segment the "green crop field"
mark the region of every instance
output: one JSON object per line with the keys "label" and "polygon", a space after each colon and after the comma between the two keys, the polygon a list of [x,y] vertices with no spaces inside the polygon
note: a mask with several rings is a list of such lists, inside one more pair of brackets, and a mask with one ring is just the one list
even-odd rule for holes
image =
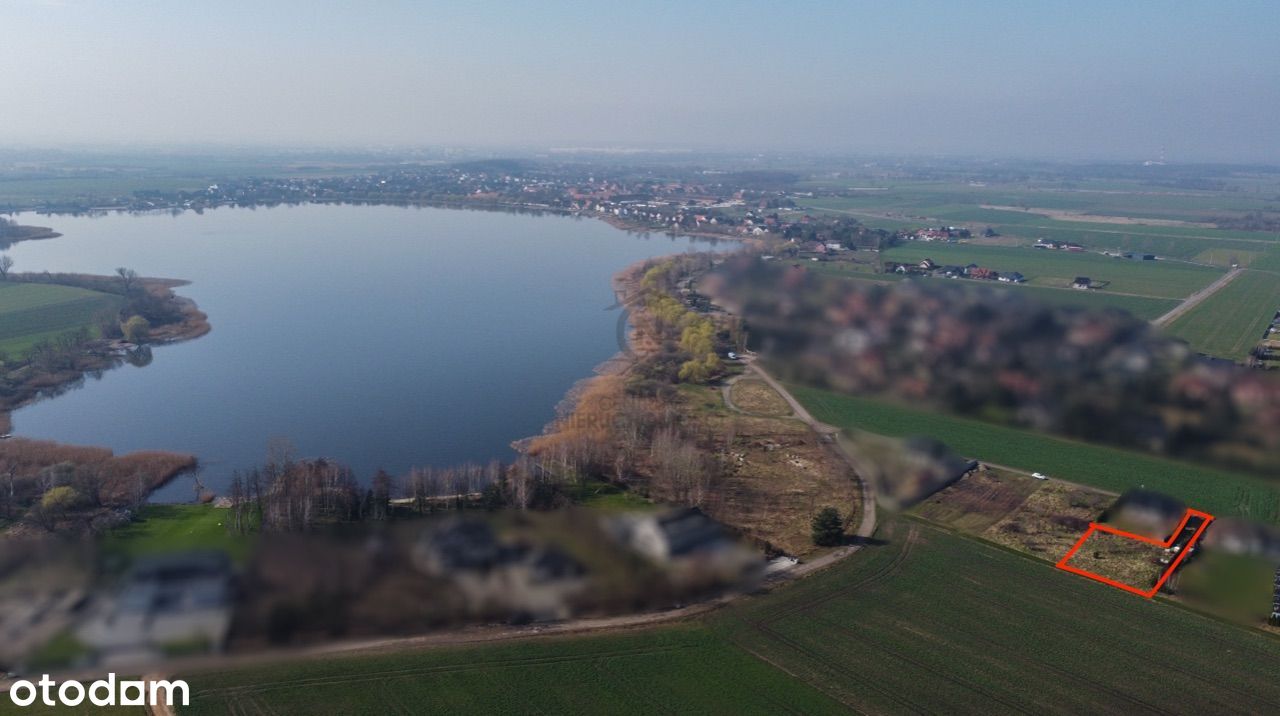
{"label": "green crop field", "polygon": [[1095,282],[1106,281],[1105,291],[1163,298],[1182,298],[1209,284],[1223,273],[1218,269],[1188,264],[1162,261],[1134,261],[1085,252],[1070,252],[1022,247],[1005,247],[958,244],[912,242],[884,251],[885,260],[912,263],[928,258],[941,265],[965,265],[972,263],[1004,272],[1018,271],[1033,285],[1069,287],[1075,276],[1088,276]]}
{"label": "green crop field", "polygon": [[1100,309],[1111,308],[1123,310],[1141,319],[1152,320],[1170,311],[1181,302],[1177,299],[1160,298],[1111,293],[1107,291],[1086,291],[1029,285],[1016,285],[998,284],[1015,295],[1053,306],[1067,306],[1091,309]]}
{"label": "green crop field", "polygon": [[[953,184],[921,182],[839,197],[798,197],[796,202],[809,209],[851,215],[869,226],[897,229],[944,223],[993,228],[1002,234],[1030,240],[1041,238],[1078,243],[1096,249],[1116,249],[1156,253],[1162,257],[1199,260],[1223,266],[1277,246],[1280,238],[1275,232],[1259,232],[1186,225],[1165,226],[1056,219],[1032,212],[986,208],[982,205],[1039,208],[1138,219],[1201,221],[1212,216],[1252,211],[1280,211],[1280,203],[1256,197],[1208,192],[1196,194],[1154,194],[1133,186],[1131,193],[1060,191],[1019,187],[973,187]],[[1217,250],[1204,256],[1207,249]]]}
{"label": "green crop field", "polygon": [[1280,246],[1255,258],[1249,263],[1249,267],[1256,270],[1270,271],[1280,276]]}
{"label": "green crop field", "polygon": [[335,656],[188,677],[193,691],[192,705],[181,714],[272,713],[310,714],[465,713],[844,713],[839,705],[816,690],[740,650],[698,624],[652,629],[632,634],[513,641],[495,645],[439,649],[368,656]]}
{"label": "green crop field", "polygon": [[715,617],[711,624],[724,638],[825,691],[859,713],[1172,713],[1273,712],[1280,708],[1280,639],[1227,625],[1162,601],[1149,601],[1053,568],[1047,563],[913,520],[889,521],[878,535],[887,542],[823,574],[763,598],[751,599]]}
{"label": "green crop field", "polygon": [[[1001,211],[1001,215],[982,216],[973,212],[983,211],[982,205],[1043,209],[1116,217],[1203,222],[1212,217],[1254,211],[1280,211],[1280,203],[1273,192],[1266,196],[1207,191],[1158,193],[1140,185],[1093,183],[1092,188],[1107,191],[1081,191],[1040,186],[1033,187],[1015,184],[978,186],[949,182],[912,181],[882,182],[863,180],[852,183],[864,190],[838,197],[797,197],[796,202],[805,207],[878,212],[1005,224],[1026,223],[1085,223],[1052,220],[1047,217],[1028,212]],[[1197,226],[1146,226],[1138,224],[1108,224],[1125,228],[1154,229],[1197,230],[1230,237],[1233,231]],[[798,188],[849,190],[851,187],[819,182],[800,183]],[[879,190],[864,189],[879,186]]]}
{"label": "green crop field", "polygon": [[1247,270],[1200,304],[1168,325],[1167,333],[1185,339],[1197,351],[1239,361],[1246,359],[1250,351],[1261,339],[1280,306],[1280,275],[1252,270]]}
{"label": "green crop field", "polygon": [[19,355],[41,340],[49,339],[82,327],[92,327],[96,317],[103,312],[117,310],[121,299],[117,296],[70,286],[0,282],[0,351],[13,355]]}
{"label": "green crop field", "polygon": [[1277,243],[1272,235],[1247,232],[1235,232],[1249,235],[1241,238],[1224,237],[1215,232],[1203,229],[1197,234],[1184,235],[1169,233],[1173,229],[1135,226],[1118,226],[1111,229],[1108,225],[1058,222],[1033,225],[996,227],[1001,233],[1028,239],[1045,239],[1072,242],[1094,249],[1111,249],[1152,253],[1164,258],[1191,260],[1202,254],[1207,249],[1217,249],[1229,258],[1239,252],[1244,256],[1274,247]]}
{"label": "green crop field", "polygon": [[1280,639],[1223,623],[1166,602],[1146,600],[1052,568],[1050,564],[905,517],[883,522],[880,544],[817,575],[761,596],[747,597],[699,622],[608,635],[549,637],[492,644],[318,658],[180,675],[191,683],[193,701],[183,714],[268,713],[848,713],[991,713],[1266,712],[1280,709]]}
{"label": "green crop field", "polygon": [[[1052,306],[1066,306],[1093,309],[1113,308],[1126,311],[1135,316],[1148,321],[1169,312],[1180,303],[1179,299],[1162,298],[1111,293],[1106,291],[1084,291],[1023,284],[1017,285],[982,282],[965,282],[965,286],[981,286],[997,290],[1007,290],[1017,296]],[[882,284],[900,281],[909,278],[897,273],[875,274],[842,262],[807,262],[802,265],[817,273],[872,284]],[[933,281],[942,279],[926,278],[913,280]]]}
{"label": "green crop field", "polygon": [[847,429],[858,429],[889,436],[927,435],[937,438],[964,456],[1028,471],[1039,471],[1057,477],[1115,492],[1141,486],[1180,497],[1190,505],[1219,516],[1238,515],[1280,524],[1280,484],[1241,474],[1104,446],[1093,445],[976,420],[909,408],[876,399],[848,396],[809,387],[792,386],[791,391],[819,420]]}

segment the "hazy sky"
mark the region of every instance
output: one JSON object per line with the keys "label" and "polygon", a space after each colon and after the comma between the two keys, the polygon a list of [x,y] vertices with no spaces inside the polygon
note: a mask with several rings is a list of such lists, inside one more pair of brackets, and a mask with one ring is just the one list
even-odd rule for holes
{"label": "hazy sky", "polygon": [[184,0],[0,0],[0,145],[129,142],[172,144],[631,146],[1140,158],[1166,150],[1170,160],[1280,160],[1280,2],[1026,0],[1018,2],[669,2],[379,2]]}

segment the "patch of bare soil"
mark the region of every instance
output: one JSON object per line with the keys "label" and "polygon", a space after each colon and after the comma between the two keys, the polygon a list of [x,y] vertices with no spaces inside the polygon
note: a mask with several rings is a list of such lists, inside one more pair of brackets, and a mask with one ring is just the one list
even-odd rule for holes
{"label": "patch of bare soil", "polygon": [[988,237],[977,235],[967,240],[968,244],[975,245],[1009,247],[1021,246],[1029,244],[1028,240],[1016,236],[1002,235]]}
{"label": "patch of bare soil", "polygon": [[976,534],[981,533],[1022,506],[1030,496],[1045,484],[1028,477],[984,466],[933,495],[913,509],[913,513],[932,521]]}

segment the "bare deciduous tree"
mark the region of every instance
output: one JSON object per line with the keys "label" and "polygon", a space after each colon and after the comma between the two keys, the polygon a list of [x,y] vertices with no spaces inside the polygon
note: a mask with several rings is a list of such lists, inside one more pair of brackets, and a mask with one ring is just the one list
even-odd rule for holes
{"label": "bare deciduous tree", "polygon": [[125,267],[120,267],[116,269],[117,276],[121,279],[122,291],[126,296],[131,292],[138,278],[136,271]]}

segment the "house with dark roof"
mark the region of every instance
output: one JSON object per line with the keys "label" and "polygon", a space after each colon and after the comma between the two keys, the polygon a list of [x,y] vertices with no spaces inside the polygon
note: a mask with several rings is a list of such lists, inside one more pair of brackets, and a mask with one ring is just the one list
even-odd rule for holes
{"label": "house with dark roof", "polygon": [[757,578],[763,565],[760,553],[739,543],[727,528],[694,506],[657,513],[631,513],[608,518],[604,523],[605,530],[620,544],[654,564],[662,567],[672,582],[705,584],[709,578],[736,583]]}
{"label": "house with dark roof", "polygon": [[699,552],[715,551],[733,543],[723,526],[708,517],[699,508],[691,507],[654,515],[645,515],[629,521],[623,535],[625,543],[634,550],[655,562],[666,563]]}

